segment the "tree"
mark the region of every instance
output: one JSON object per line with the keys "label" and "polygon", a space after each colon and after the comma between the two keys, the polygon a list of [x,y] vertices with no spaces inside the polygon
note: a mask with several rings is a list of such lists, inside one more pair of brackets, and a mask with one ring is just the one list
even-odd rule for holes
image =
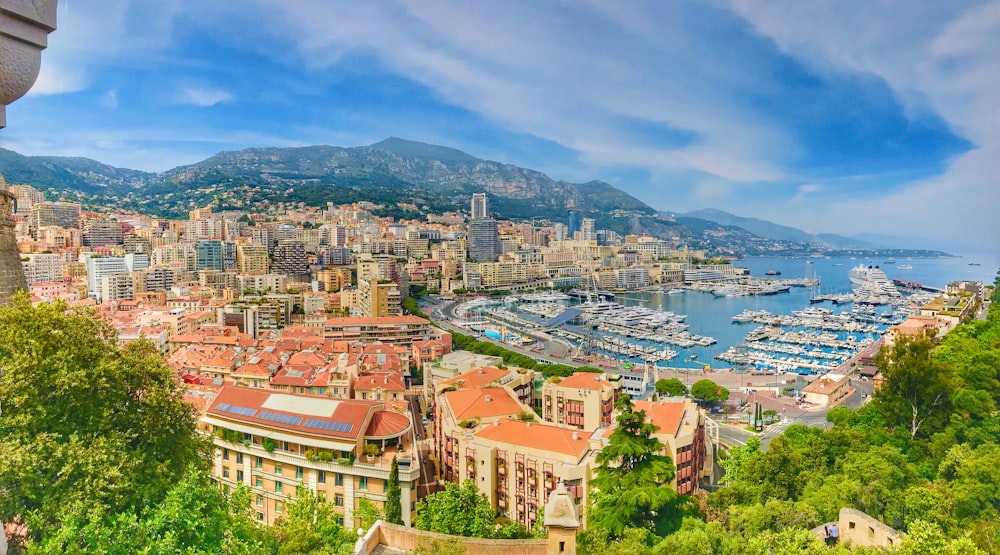
{"label": "tree", "polygon": [[360,521],[360,527],[366,530],[370,529],[378,519],[382,519],[384,515],[374,503],[368,499],[363,497],[359,499],[357,508],[354,512],[354,518]]}
{"label": "tree", "polygon": [[480,494],[474,483],[469,479],[461,484],[449,483],[444,490],[433,494],[418,502],[414,526],[419,529],[460,536],[488,538],[493,537],[496,528],[495,521],[495,514],[489,501],[484,495]]}
{"label": "tree", "polygon": [[596,501],[589,515],[589,524],[594,527],[607,529],[613,536],[620,537],[626,528],[644,528],[662,534],[670,525],[676,515],[674,509],[679,496],[670,485],[675,473],[675,467],[670,457],[661,455],[664,445],[653,436],[658,427],[646,421],[645,411],[634,412],[632,403],[628,395],[622,395],[615,404],[619,413],[616,418],[617,424],[606,445],[596,457],[596,476],[591,481]]}
{"label": "tree", "polygon": [[386,489],[385,515],[387,523],[403,525],[401,501],[401,490],[399,480],[399,468],[397,458],[393,456],[389,477]]}
{"label": "tree", "polygon": [[708,379],[701,379],[691,386],[691,394],[694,399],[708,403],[726,401],[729,396],[729,391],[725,388]]}
{"label": "tree", "polygon": [[28,553],[43,555],[69,553],[84,554],[181,553],[250,555],[273,552],[277,544],[270,531],[255,524],[250,516],[249,490],[240,487],[227,499],[218,487],[210,483],[203,471],[193,468],[166,494],[165,500],[139,516],[132,512],[111,513],[78,505],[63,513],[60,528],[29,544]]}
{"label": "tree", "polygon": [[891,349],[882,349],[876,358],[876,363],[885,378],[885,383],[873,394],[874,400],[889,425],[905,426],[910,433],[911,439],[916,438],[922,427],[929,425],[932,429],[941,427],[950,411],[952,392],[958,384],[949,367],[931,356],[934,345],[929,338],[921,337],[912,339],[901,335]]}
{"label": "tree", "polygon": [[194,411],[184,401],[172,371],[165,366],[156,348],[149,341],[137,341],[119,349],[114,328],[89,313],[69,310],[63,301],[33,307],[27,294],[19,293],[0,312],[0,504],[0,521],[10,522],[22,518],[36,540],[60,526],[60,514],[79,506],[105,514],[124,512],[139,513],[162,500],[171,487],[179,482],[191,464],[205,464],[209,443],[196,433]]}
{"label": "tree", "polygon": [[354,533],[336,522],[338,515],[331,505],[322,501],[307,487],[298,488],[298,498],[287,505],[284,518],[278,520],[275,524],[274,529],[280,544],[278,555],[310,555],[320,553],[352,553],[356,537]]}
{"label": "tree", "polygon": [[725,471],[726,482],[737,482],[740,476],[740,472],[746,462],[757,453],[761,450],[762,442],[758,436],[754,435],[747,439],[746,443],[743,447],[735,446],[728,449],[728,456],[718,462]]}
{"label": "tree", "polygon": [[681,380],[675,378],[658,380],[655,384],[656,393],[673,397],[682,396],[687,393],[687,389]]}

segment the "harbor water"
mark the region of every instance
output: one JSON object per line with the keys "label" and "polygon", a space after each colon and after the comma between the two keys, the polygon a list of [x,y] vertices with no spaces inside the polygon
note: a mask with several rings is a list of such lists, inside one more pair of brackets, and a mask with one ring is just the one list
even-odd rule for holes
{"label": "harbor water", "polygon": [[[821,280],[819,287],[793,287],[789,292],[774,295],[734,297],[717,297],[713,294],[688,290],[681,294],[623,292],[616,295],[616,301],[624,305],[640,305],[686,315],[691,333],[714,337],[719,342],[707,347],[677,348],[678,356],[669,363],[671,367],[703,368],[708,364],[715,368],[727,368],[732,365],[713,358],[731,347],[745,343],[744,335],[759,324],[734,324],[731,318],[745,310],[765,310],[776,315],[789,315],[794,311],[810,306],[810,299],[819,294],[851,293],[848,271],[859,264],[878,265],[890,279],[902,279],[940,288],[955,280],[971,280],[992,283],[1000,266],[999,257],[974,257],[888,260],[882,259],[822,258],[750,258],[733,263],[738,267],[747,267],[753,277],[764,277],[768,271],[780,272],[781,279],[810,277]],[[832,305],[828,302],[822,304],[836,312],[851,310],[851,305]],[[910,266],[902,270],[896,266]],[[980,265],[969,265],[970,261]]]}

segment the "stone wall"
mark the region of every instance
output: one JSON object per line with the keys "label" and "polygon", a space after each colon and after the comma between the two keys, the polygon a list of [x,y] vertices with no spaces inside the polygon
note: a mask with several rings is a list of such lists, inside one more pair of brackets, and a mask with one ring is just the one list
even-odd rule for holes
{"label": "stone wall", "polygon": [[0,188],[0,303],[6,303],[15,290],[26,289],[26,283],[14,234],[13,209],[14,195],[7,191]]}
{"label": "stone wall", "polygon": [[405,552],[410,552],[420,545],[430,548],[434,541],[440,542],[459,539],[465,547],[467,555],[547,555],[549,552],[546,540],[496,540],[455,536],[419,530],[378,521],[365,537],[361,539],[355,551],[356,555],[368,555],[374,552],[379,545]]}
{"label": "stone wall", "polygon": [[891,547],[899,545],[903,538],[901,533],[863,512],[848,508],[842,508],[839,514],[839,528],[840,542],[856,546],[873,547]]}

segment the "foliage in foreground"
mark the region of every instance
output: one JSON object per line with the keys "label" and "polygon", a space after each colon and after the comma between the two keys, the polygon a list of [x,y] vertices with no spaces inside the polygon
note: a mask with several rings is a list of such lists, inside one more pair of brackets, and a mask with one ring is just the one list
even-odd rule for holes
{"label": "foliage in foreground", "polygon": [[499,539],[522,539],[534,537],[545,537],[542,529],[532,531],[517,522],[497,523],[497,516],[485,495],[480,494],[474,483],[470,479],[460,484],[448,483],[445,489],[418,501],[414,528],[458,536]]}

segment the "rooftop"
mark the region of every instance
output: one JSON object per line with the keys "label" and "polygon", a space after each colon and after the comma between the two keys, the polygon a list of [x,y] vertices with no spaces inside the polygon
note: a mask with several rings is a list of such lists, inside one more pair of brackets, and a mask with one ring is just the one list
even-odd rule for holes
{"label": "rooftop", "polygon": [[448,392],[443,394],[442,398],[446,401],[452,412],[453,417],[457,420],[514,415],[530,410],[519,402],[507,389],[500,387],[478,389],[465,389]]}
{"label": "rooftop", "polygon": [[512,419],[502,419],[493,424],[484,426],[474,433],[477,437],[489,440],[572,456],[582,458],[589,449],[588,435],[580,431],[544,424],[528,422]]}

